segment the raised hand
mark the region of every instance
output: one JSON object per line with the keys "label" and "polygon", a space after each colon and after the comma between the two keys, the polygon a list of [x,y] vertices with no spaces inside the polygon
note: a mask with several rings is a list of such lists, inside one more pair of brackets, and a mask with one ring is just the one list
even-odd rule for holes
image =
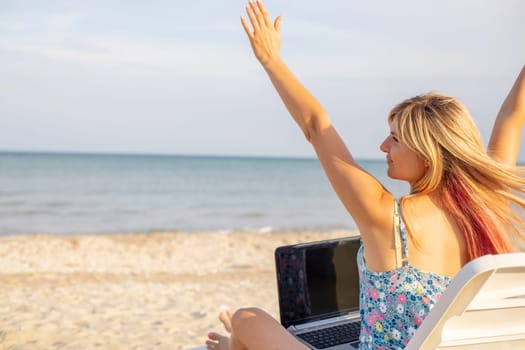
{"label": "raised hand", "polygon": [[246,7],[246,11],[251,24],[251,28],[243,16],[241,16],[241,22],[250,41],[253,50],[256,57],[263,66],[267,65],[273,60],[279,57],[280,51],[280,24],[281,18],[279,15],[272,24],[269,14],[260,0],[255,1],[250,0]]}
{"label": "raised hand", "polygon": [[523,126],[525,123],[525,67],[524,65],[513,86],[505,100],[497,116],[489,143],[488,148],[488,152],[492,157],[500,162],[511,165],[515,165],[517,161],[521,143]]}

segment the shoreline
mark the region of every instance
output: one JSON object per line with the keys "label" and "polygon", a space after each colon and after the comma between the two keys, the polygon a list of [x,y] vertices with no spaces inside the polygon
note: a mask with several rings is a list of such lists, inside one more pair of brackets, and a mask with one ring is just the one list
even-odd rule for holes
{"label": "shoreline", "polygon": [[0,348],[55,349],[186,349],[203,345],[209,331],[223,331],[217,316],[221,310],[250,306],[261,307],[277,318],[278,308],[273,253],[276,246],[355,235],[355,231],[336,231],[270,232],[266,233],[250,232],[219,233],[213,232],[177,232],[112,234],[0,236],[0,294],[5,297],[0,300]]}

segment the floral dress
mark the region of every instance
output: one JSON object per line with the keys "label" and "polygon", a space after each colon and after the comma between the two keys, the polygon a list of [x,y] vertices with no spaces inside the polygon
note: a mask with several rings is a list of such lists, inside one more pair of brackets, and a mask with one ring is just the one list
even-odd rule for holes
{"label": "floral dress", "polygon": [[367,268],[364,258],[364,246],[360,247],[357,256],[360,279],[360,310],[361,318],[360,349],[402,349],[406,346],[433,306],[439,299],[451,280],[451,278],[423,271],[409,264],[406,229],[401,216],[399,201],[395,200],[396,216],[400,220],[394,220],[395,232],[399,232],[401,237],[401,248],[405,259],[401,267],[387,272],[374,272]]}

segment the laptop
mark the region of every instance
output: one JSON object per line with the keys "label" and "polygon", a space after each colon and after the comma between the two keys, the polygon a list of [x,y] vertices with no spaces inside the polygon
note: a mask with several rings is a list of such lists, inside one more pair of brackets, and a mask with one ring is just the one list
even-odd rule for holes
{"label": "laptop", "polygon": [[280,321],[282,325],[300,341],[312,349],[337,350],[344,350],[357,349],[359,345],[360,322],[359,307],[359,277],[356,258],[357,252],[360,246],[360,237],[356,236],[278,247],[275,251],[275,258],[279,303]]}

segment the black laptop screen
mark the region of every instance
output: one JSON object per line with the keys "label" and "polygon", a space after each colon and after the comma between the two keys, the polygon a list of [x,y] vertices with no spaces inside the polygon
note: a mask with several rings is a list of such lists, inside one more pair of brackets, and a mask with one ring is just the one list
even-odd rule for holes
{"label": "black laptop screen", "polygon": [[279,304],[281,323],[286,328],[290,326],[347,313],[359,309],[359,280],[356,262],[356,255],[360,245],[359,238],[347,238],[341,239],[282,247],[276,249],[276,267],[278,284]]}

